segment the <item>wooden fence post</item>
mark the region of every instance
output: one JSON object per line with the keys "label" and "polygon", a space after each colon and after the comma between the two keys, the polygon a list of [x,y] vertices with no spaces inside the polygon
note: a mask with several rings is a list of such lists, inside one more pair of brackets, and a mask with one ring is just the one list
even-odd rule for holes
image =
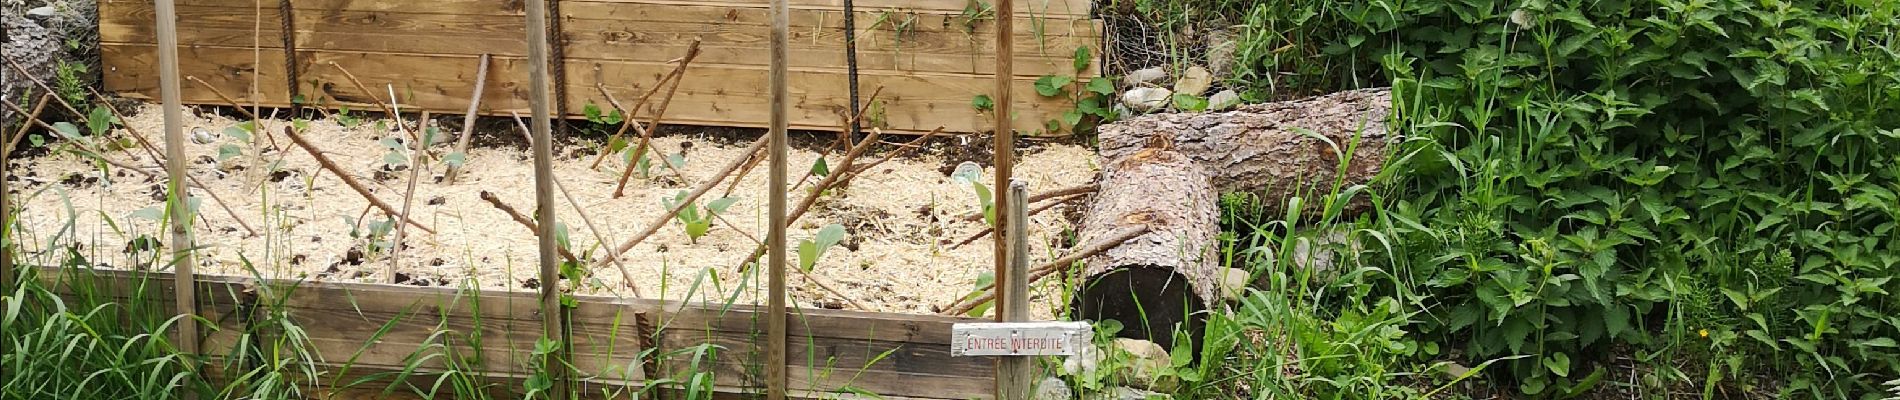
{"label": "wooden fence post", "polygon": [[[1006,279],[998,278],[997,282],[1003,282],[997,300],[998,316],[1002,322],[1030,322],[1028,265],[1026,232],[1027,220],[1025,199],[1027,195],[1026,183],[1013,179],[1007,189],[1010,204],[1006,218],[1008,231],[1003,237],[1009,238],[1005,246],[1008,250],[1008,265]],[[999,358],[997,372],[997,400],[1027,400],[1031,390],[1034,357],[1025,356]]]}
{"label": "wooden fence post", "polygon": [[[999,286],[1007,284],[1008,248],[1010,224],[1004,216],[1008,214],[1013,206],[1009,200],[1008,188],[1013,174],[1015,136],[1011,119],[1012,114],[1013,46],[1013,6],[1011,0],[996,0],[996,69],[994,101],[995,123],[993,150],[994,178],[993,205],[996,224],[994,242],[994,277]],[[1003,321],[1000,309],[996,321]]]}
{"label": "wooden fence post", "polygon": [[552,382],[549,392],[551,399],[560,400],[569,398],[566,370],[569,344],[565,341],[563,318],[565,313],[560,300],[561,281],[555,233],[555,201],[553,195],[551,124],[549,110],[547,16],[547,0],[529,0],[526,10],[530,73],[532,118],[531,122],[537,227],[540,274],[540,305],[544,339],[559,341],[556,351],[544,358],[542,368]]}
{"label": "wooden fence post", "polygon": [[789,14],[786,0],[773,0],[771,4],[771,38],[769,80],[771,109],[770,114],[769,191],[769,230],[767,238],[769,273],[767,340],[767,400],[785,400],[788,390],[786,286],[785,277],[786,253],[788,148],[787,135],[788,114],[787,105],[787,58]]}
{"label": "wooden fence post", "polygon": [[[167,158],[166,166],[171,229],[177,312],[195,317],[197,313],[195,298],[195,258],[193,252],[192,217],[187,200],[186,167],[182,127],[183,121],[178,65],[175,7],[173,0],[155,0],[157,26],[160,86]],[[199,353],[199,339],[196,319],[185,318],[178,321],[178,337],[175,344],[185,354],[195,356]]]}

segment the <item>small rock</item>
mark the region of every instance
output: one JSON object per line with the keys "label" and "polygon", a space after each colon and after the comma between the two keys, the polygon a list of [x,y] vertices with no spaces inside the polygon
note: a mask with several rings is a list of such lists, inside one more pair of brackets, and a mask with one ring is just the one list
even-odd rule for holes
{"label": "small rock", "polygon": [[190,139],[193,143],[203,145],[212,143],[218,140],[219,136],[220,135],[202,127],[194,127],[191,132]]}
{"label": "small rock", "polygon": [[1230,77],[1234,68],[1238,44],[1233,33],[1234,28],[1215,28],[1208,32],[1207,37],[1208,49],[1206,55],[1209,70],[1215,81],[1223,81]]}
{"label": "small rock", "polygon": [[1097,370],[1101,362],[1104,358],[1104,353],[1092,345],[1090,346],[1081,346],[1075,355],[1065,358],[1062,365],[1062,371],[1066,376],[1089,375],[1093,375]]}
{"label": "small rock", "polygon": [[1122,371],[1123,381],[1138,388],[1166,391],[1171,390],[1175,383],[1173,377],[1164,377],[1160,375],[1172,364],[1169,353],[1159,345],[1150,341],[1126,338],[1117,338],[1114,345],[1117,350],[1128,355],[1126,369]]}
{"label": "small rock", "polygon": [[1169,79],[1169,74],[1166,69],[1159,67],[1150,67],[1129,72],[1123,79],[1124,86],[1132,88],[1136,87],[1153,86],[1161,84]]}
{"label": "small rock", "polygon": [[1229,301],[1236,301],[1244,294],[1250,282],[1251,276],[1247,270],[1235,268],[1228,268],[1221,276],[1219,282],[1221,295],[1224,300]]}
{"label": "small rock", "polygon": [[1122,104],[1135,112],[1147,112],[1163,108],[1169,104],[1173,93],[1169,89],[1142,87],[1126,91],[1122,97]]}
{"label": "small rock", "polygon": [[1179,93],[1183,93],[1198,96],[1203,95],[1212,85],[1213,81],[1211,72],[1204,68],[1199,66],[1195,66],[1189,68],[1180,79],[1174,84],[1174,92]]}
{"label": "small rock", "polygon": [[1171,400],[1170,395],[1129,387],[1116,387],[1109,390],[1107,398],[1115,400]]}
{"label": "small rock", "polygon": [[1073,398],[1073,392],[1062,379],[1055,377],[1047,377],[1040,381],[1035,388],[1034,394],[1031,398],[1034,400],[1069,400]]}
{"label": "small rock", "polygon": [[1240,104],[1241,99],[1238,93],[1230,89],[1220,91],[1208,98],[1208,106],[1207,110],[1213,111],[1230,109]]}

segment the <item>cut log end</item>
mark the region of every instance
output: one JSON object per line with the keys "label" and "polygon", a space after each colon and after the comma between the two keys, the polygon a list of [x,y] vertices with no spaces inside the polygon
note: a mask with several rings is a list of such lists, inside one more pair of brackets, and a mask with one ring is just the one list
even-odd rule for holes
{"label": "cut log end", "polygon": [[1123,327],[1117,336],[1151,341],[1167,349],[1174,349],[1174,332],[1178,330],[1192,334],[1202,330],[1206,310],[1210,307],[1198,293],[1192,280],[1171,268],[1149,265],[1126,266],[1089,276],[1070,305],[1070,309],[1075,319],[1100,322],[1114,320]]}

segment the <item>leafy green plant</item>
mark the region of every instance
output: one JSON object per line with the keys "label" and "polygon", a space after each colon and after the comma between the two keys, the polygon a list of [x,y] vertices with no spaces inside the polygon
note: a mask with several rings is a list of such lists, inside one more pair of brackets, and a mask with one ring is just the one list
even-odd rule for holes
{"label": "leafy green plant", "polygon": [[668,209],[681,208],[676,218],[684,226],[685,232],[695,244],[696,240],[709,232],[716,217],[738,201],[738,198],[726,197],[710,201],[702,208],[689,204],[682,205],[688,195],[688,191],[681,190],[673,198],[663,199],[663,205]]}
{"label": "leafy green plant", "polygon": [[831,248],[843,241],[846,237],[846,231],[842,225],[834,223],[826,225],[818,230],[812,238],[800,241],[797,246],[800,269],[809,272],[814,269],[818,260]]}
{"label": "leafy green plant", "polygon": [[[1063,131],[1080,132],[1091,131],[1094,124],[1115,119],[1118,115],[1114,109],[1114,89],[1113,80],[1106,77],[1091,78],[1084,84],[1077,84],[1077,76],[1087,72],[1094,61],[1094,55],[1089,46],[1081,46],[1076,48],[1072,58],[1073,75],[1047,75],[1038,77],[1033,86],[1039,96],[1051,98],[1063,98],[1074,104],[1075,108],[1067,110],[1057,117],[1044,122],[1043,129],[1047,132],[1059,132]],[[972,103],[980,110],[986,110],[994,106],[987,96],[980,96]]]}

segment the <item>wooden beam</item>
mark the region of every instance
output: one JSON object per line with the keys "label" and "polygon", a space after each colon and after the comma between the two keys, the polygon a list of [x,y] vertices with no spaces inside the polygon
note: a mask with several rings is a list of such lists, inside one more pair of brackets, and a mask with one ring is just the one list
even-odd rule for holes
{"label": "wooden beam", "polygon": [[192,235],[192,214],[188,206],[183,125],[183,114],[178,63],[175,9],[173,0],[155,0],[160,91],[163,104],[163,124],[165,132],[168,197],[168,207],[170,212],[171,250],[175,253],[173,259],[175,287],[184,289],[176,290],[176,309],[178,313],[192,317],[178,319],[177,337],[173,342],[183,354],[194,357],[199,353],[199,335],[195,319],[197,312],[196,298],[191,288],[195,288],[195,272],[194,241]]}
{"label": "wooden beam", "polygon": [[789,12],[787,0],[771,0],[771,23],[769,83],[770,110],[769,123],[770,148],[769,161],[768,264],[768,297],[766,375],[768,400],[785,400],[788,388],[786,288],[787,241],[788,167],[788,63],[787,59]]}
{"label": "wooden beam", "polygon": [[[998,312],[1001,322],[1026,322],[1030,321],[1029,310],[1028,244],[1026,236],[1027,214],[1024,200],[1027,195],[1027,184],[1019,180],[1012,180],[1008,188],[1010,203],[1006,236],[1010,240],[1007,245],[1009,260],[1007,279],[996,279],[1005,284],[998,302]],[[997,400],[1027,400],[1032,390],[1031,384],[1034,365],[1034,357],[1000,357],[997,370]]]}
{"label": "wooden beam", "polygon": [[552,180],[552,147],[548,66],[547,0],[527,0],[527,40],[529,52],[530,98],[532,115],[534,182],[540,274],[540,312],[544,338],[559,343],[558,350],[542,359],[542,372],[548,375],[553,383],[548,394],[550,399],[563,400],[569,397],[566,369],[568,364],[568,342],[564,330],[559,269],[560,261],[557,255],[555,208]]}
{"label": "wooden beam", "polygon": [[[995,128],[992,133],[994,137],[992,146],[994,175],[993,195],[994,215],[1001,216],[1010,214],[1009,187],[1013,173],[1015,137],[1012,125],[1013,107],[1011,92],[1013,37],[1005,33],[1011,31],[1015,11],[1011,0],[997,0],[996,9],[997,36],[995,36],[997,53],[995,72],[994,107]],[[1014,238],[1008,237],[1009,223],[1005,218],[997,218],[994,230],[999,233],[994,241],[994,278],[1000,287],[1008,287],[1007,277],[1009,261],[1008,242]],[[1004,314],[999,311],[995,317],[1001,323]]]}

